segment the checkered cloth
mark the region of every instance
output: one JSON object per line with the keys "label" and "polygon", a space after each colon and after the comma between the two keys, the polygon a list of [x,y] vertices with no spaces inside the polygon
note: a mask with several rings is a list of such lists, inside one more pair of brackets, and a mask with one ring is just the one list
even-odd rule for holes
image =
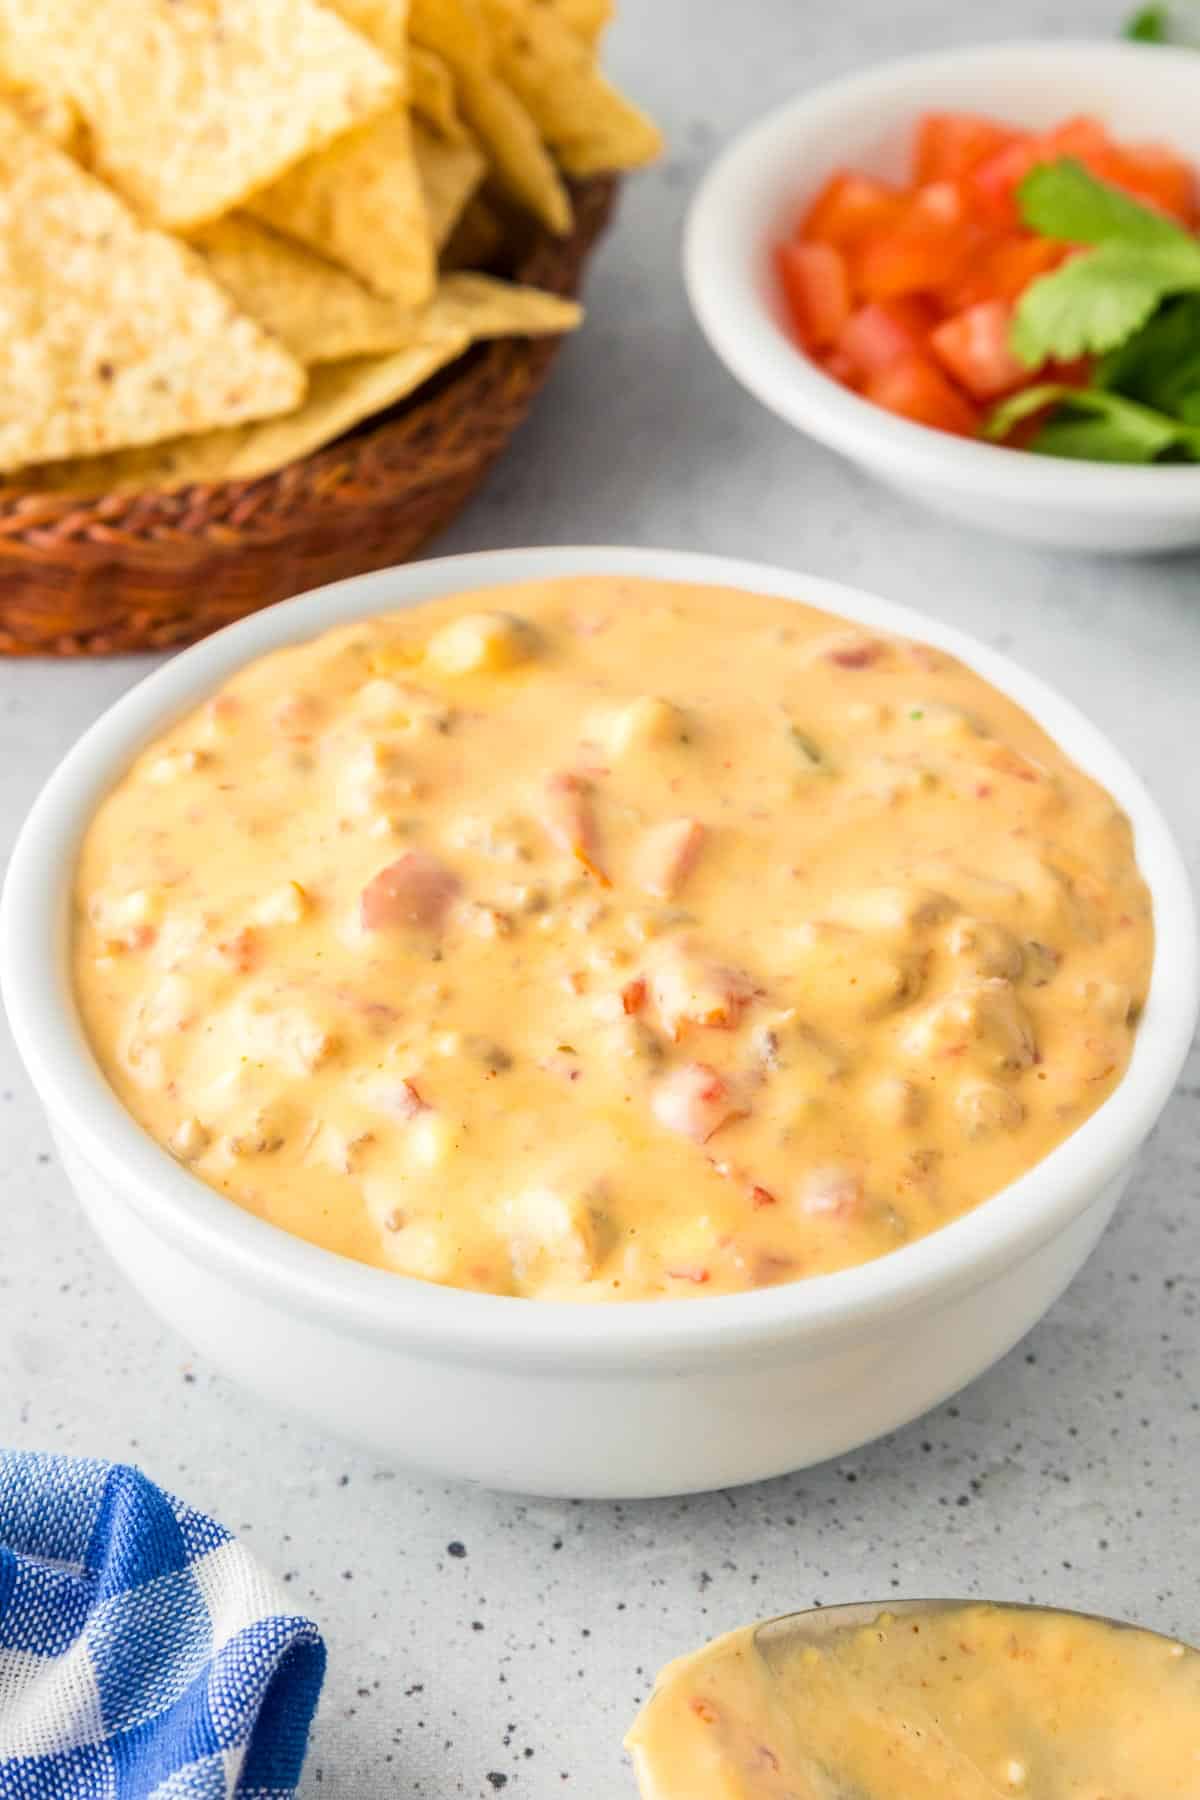
{"label": "checkered cloth", "polygon": [[325,1649],[313,1623],[288,1611],[280,1591],[225,1529],[173,1499],[133,1468],[96,1461],[0,1450],[0,1800],[288,1800],[295,1790],[324,1670]]}

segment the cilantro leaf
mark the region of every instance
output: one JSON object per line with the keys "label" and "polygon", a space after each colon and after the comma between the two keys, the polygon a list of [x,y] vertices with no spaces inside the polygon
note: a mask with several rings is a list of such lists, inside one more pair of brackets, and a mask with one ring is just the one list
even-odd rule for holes
{"label": "cilantro leaf", "polygon": [[1139,202],[1107,182],[1094,177],[1077,159],[1065,158],[1038,165],[1029,171],[1017,188],[1017,199],[1024,224],[1042,235],[1072,243],[1102,244],[1114,241],[1130,245],[1179,245],[1196,243],[1181,225]]}
{"label": "cilantro leaf", "polygon": [[1141,8],[1126,21],[1121,35],[1133,41],[1162,44],[1169,42],[1169,27],[1168,8],[1163,5],[1148,5]]}
{"label": "cilantro leaf", "polygon": [[1069,360],[1083,354],[1111,351],[1143,328],[1168,295],[1200,290],[1200,242],[1180,225],[1091,175],[1079,162],[1063,159],[1031,169],[1017,190],[1024,223],[1045,236],[1096,247],[1029,285],[1018,304],[1010,340],[1015,353],[1032,368],[1050,357]]}
{"label": "cilantro leaf", "polygon": [[1179,44],[1195,46],[1200,42],[1200,20],[1185,15],[1179,4],[1149,4],[1142,7],[1129,18],[1124,25],[1122,35],[1133,41],[1154,44]]}
{"label": "cilantro leaf", "polygon": [[1055,410],[1028,447],[1042,454],[1123,463],[1146,463],[1170,451],[1200,461],[1200,429],[1112,392],[1090,388],[1081,389],[1055,383],[1044,383],[1016,394],[993,409],[984,430],[991,439],[1006,438],[1017,424],[1041,411]]}
{"label": "cilantro leaf", "polygon": [[1087,353],[1104,356],[1087,390],[1046,382],[1018,394],[995,408],[985,428],[987,436],[1002,440],[1023,420],[1049,414],[1028,447],[1045,455],[1142,464],[1164,456],[1200,460],[1200,241],[1178,224],[1093,176],[1076,160],[1064,159],[1032,169],[1017,189],[1024,224],[1045,236],[1092,247],[1028,286],[1017,303],[1010,332],[1011,349],[1032,369],[1049,360],[1071,361]]}
{"label": "cilantro leaf", "polygon": [[1032,369],[1048,358],[1070,361],[1086,353],[1102,353],[1112,350],[1145,326],[1163,300],[1174,294],[1200,290],[1200,243],[1182,235],[1178,243],[1138,246],[1109,241],[1033,282],[1019,300],[1009,338],[1014,352]]}
{"label": "cilantro leaf", "polygon": [[1048,421],[1027,448],[1037,453],[1062,458],[1129,464],[1148,464],[1175,444],[1175,433],[1169,430],[1164,433],[1146,433],[1137,428],[1127,429],[1127,422],[1119,416],[1082,418],[1068,414]]}
{"label": "cilantro leaf", "polygon": [[1200,405],[1200,295],[1186,295],[1167,302],[1141,330],[1105,358],[1094,373],[1094,385],[1125,395],[1176,417],[1187,417],[1186,407]]}
{"label": "cilantro leaf", "polygon": [[1065,399],[1075,390],[1062,383],[1043,383],[1022,390],[995,405],[984,423],[983,434],[991,440],[1001,440],[1007,437],[1016,425],[1033,415],[1047,409]]}

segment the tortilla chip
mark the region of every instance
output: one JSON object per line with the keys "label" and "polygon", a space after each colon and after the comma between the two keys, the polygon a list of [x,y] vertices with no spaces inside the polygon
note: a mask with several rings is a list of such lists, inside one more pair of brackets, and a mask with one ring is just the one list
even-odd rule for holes
{"label": "tortilla chip", "polygon": [[531,117],[492,66],[491,42],[478,0],[413,0],[411,30],[415,43],[442,56],[455,76],[461,112],[480,143],[498,180],[505,190],[553,231],[562,235],[570,228],[571,210],[568,195]]}
{"label": "tortilla chip", "polygon": [[[442,58],[457,78],[465,67],[486,67],[491,56],[486,25],[476,0],[410,0],[410,37],[414,43],[432,50]],[[356,0],[346,0],[347,5]]]}
{"label": "tortilla chip", "polygon": [[252,199],[248,209],[268,224],[351,271],[378,292],[413,308],[426,304],[433,292],[436,278],[435,253],[413,146],[409,113],[401,107],[346,135],[322,152],[295,167],[277,183]]}
{"label": "tortilla chip", "polygon": [[440,250],[452,234],[468,203],[482,181],[486,166],[484,157],[475,145],[468,140],[453,144],[438,136],[417,120],[413,126],[414,146],[429,223],[435,246]]}
{"label": "tortilla chip", "polygon": [[464,271],[445,276],[440,283],[437,298],[427,317],[437,329],[465,329],[472,341],[508,336],[534,336],[560,334],[577,328],[583,319],[582,307],[575,300],[539,289],[511,283],[483,273]]}
{"label": "tortilla chip", "polygon": [[213,274],[242,310],[278,338],[300,362],[308,365],[398,349],[412,338],[417,317],[413,310],[369,291],[351,275],[244,213],[232,214],[203,228],[190,239]]}
{"label": "tortilla chip", "polygon": [[612,0],[542,0],[543,4],[566,26],[578,36],[595,45],[609,24],[613,10]]}
{"label": "tortilla chip", "polygon": [[314,0],[93,0],[0,0],[0,27],[12,41],[18,73],[40,59],[49,85],[72,96],[92,134],[96,167],[145,215],[163,225],[186,230],[233,208],[300,159],[395,103],[402,87],[395,69],[374,47]]}
{"label": "tortilla chip", "polygon": [[25,54],[12,42],[5,23],[6,0],[0,0],[0,104],[11,107],[28,127],[48,138],[61,149],[71,149],[79,131],[79,119],[67,93],[61,86],[52,85],[42,58]]}
{"label": "tortilla chip", "polygon": [[31,472],[6,492],[115,493],[187,486],[198,483],[252,479],[269,474],[335,440],[363,420],[405,399],[441,368],[454,361],[472,341],[494,336],[557,333],[573,328],[582,316],[576,303],[532,289],[515,287],[478,274],[447,277],[409,346],[393,354],[325,365],[313,372],[306,403],[293,415],[264,424],[214,432],[139,451],[61,463]]}
{"label": "tortilla chip", "polygon": [[139,224],[114,194],[20,121],[11,109],[0,107],[0,469],[138,444],[285,411],[298,405],[306,389],[303,369],[285,350],[238,310],[196,257],[177,241]]}
{"label": "tortilla chip", "polygon": [[433,51],[413,44],[409,46],[408,71],[411,107],[418,114],[444,138],[451,142],[465,141],[467,137],[458,109],[453,75],[444,60]]}
{"label": "tortilla chip", "polygon": [[484,148],[498,183],[517,201],[557,235],[565,235],[571,228],[572,212],[568,193],[529,115],[506,86],[490,72],[464,71],[459,78],[463,113]]}
{"label": "tortilla chip", "polygon": [[639,166],[658,157],[663,145],[658,128],[604,79],[587,44],[538,0],[481,0],[495,47],[496,68],[518,97],[567,172],[579,177]]}
{"label": "tortilla chip", "polygon": [[259,427],[249,426],[182,438],[151,448],[49,467],[28,477],[26,491],[85,493],[120,493],[253,479],[271,473],[334,440],[360,421],[404,398],[468,347],[465,334],[418,342],[383,358],[370,357],[323,365],[312,373],[307,400],[297,412]]}
{"label": "tortilla chip", "polygon": [[327,0],[346,22],[376,46],[403,74],[410,108],[419,113],[445,137],[455,142],[465,135],[458,115],[453,74],[442,57],[409,41],[410,0]]}
{"label": "tortilla chip", "polygon": [[0,104],[13,110],[25,125],[60,148],[69,151],[75,142],[78,130],[78,117],[66,96],[22,79],[8,76],[3,67],[3,44],[0,42]]}
{"label": "tortilla chip", "polygon": [[45,89],[39,90],[23,83],[8,84],[0,76],[0,104],[13,110],[27,127],[69,154],[77,139],[79,121],[68,100]]}
{"label": "tortilla chip", "polygon": [[325,0],[348,25],[368,40],[400,69],[406,70],[409,59],[409,28],[410,0]]}

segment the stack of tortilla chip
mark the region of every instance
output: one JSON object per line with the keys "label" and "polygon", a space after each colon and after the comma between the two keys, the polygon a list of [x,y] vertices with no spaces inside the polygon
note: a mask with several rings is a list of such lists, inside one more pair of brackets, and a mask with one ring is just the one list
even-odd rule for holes
{"label": "stack of tortilla chip", "polygon": [[560,235],[572,224],[567,178],[632,167],[658,153],[658,132],[600,73],[595,56],[610,0],[31,0],[0,0],[0,490],[105,493],[255,477],[273,472],[405,397],[475,342],[489,337],[566,332],[581,316],[575,303],[476,272],[500,257],[521,213]]}

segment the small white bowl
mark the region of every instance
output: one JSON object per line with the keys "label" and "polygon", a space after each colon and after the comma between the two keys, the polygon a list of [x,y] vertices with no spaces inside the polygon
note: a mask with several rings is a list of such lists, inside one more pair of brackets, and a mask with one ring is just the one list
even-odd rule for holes
{"label": "small white bowl", "polygon": [[1200,466],[1133,467],[1057,460],[954,437],[894,416],[838,384],[801,352],[787,331],[771,253],[833,170],[848,165],[894,180],[908,174],[916,119],[927,109],[978,111],[1036,129],[1084,112],[1099,116],[1119,138],[1160,140],[1200,165],[1200,58],[1195,51],[1117,42],[1026,42],[957,50],[900,60],[802,95],[753,126],[719,157],[694,198],[684,239],[685,280],[698,321],[717,355],[750,392],[788,422],[847,456],[890,485],[961,521],[1048,546],[1090,551],[1162,551],[1200,544]]}
{"label": "small white bowl", "polygon": [[[207,1357],[267,1396],[398,1462],[500,1487],[552,1495],[635,1497],[706,1489],[764,1478],[836,1455],[907,1422],[975,1377],[1020,1339],[1075,1275],[1116,1208],[1136,1152],[1168,1099],[1192,1036],[1198,997],[1196,928],[1187,876],[1166,824],[1134,773],[1094,727],[1041,682],[948,625],[835,583],[735,560],[638,549],[556,548],[467,555],[364,576],[267,610],[178,656],[117,703],[70,752],[35,804],[13,854],[0,912],[0,978],[13,1034],[47,1113],[62,1163],[99,1235],[143,1296]],[[948,1227],[863,1267],[742,1295],[609,1306],[534,1302],[424,1284],[336,1256],[253,1217],[190,1174],[136,1124],[105,1082],[85,1042],[73,997],[69,961],[70,897],[79,842],[99,801],[144,745],[253,658],[348,620],[456,591],[585,573],[729,585],[811,603],[869,627],[938,643],[1026,708],[1128,811],[1155,908],[1156,954],[1149,998],[1127,1075],[1100,1111],[1022,1179]]]}

